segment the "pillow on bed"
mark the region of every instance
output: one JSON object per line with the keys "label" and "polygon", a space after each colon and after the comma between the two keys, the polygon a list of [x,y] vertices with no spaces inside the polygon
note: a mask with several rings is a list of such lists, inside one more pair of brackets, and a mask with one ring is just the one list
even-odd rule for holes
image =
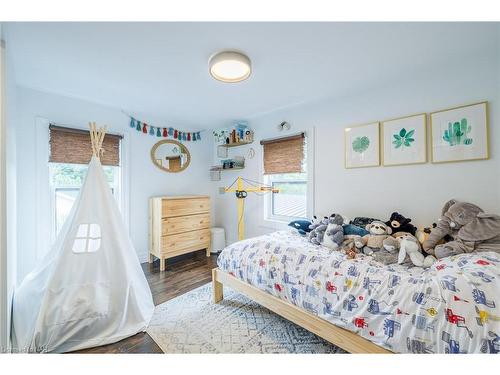
{"label": "pillow on bed", "polygon": [[312,230],[308,228],[311,224],[311,222],[307,220],[296,220],[291,222],[287,225],[295,229],[300,233],[298,234],[304,235]]}

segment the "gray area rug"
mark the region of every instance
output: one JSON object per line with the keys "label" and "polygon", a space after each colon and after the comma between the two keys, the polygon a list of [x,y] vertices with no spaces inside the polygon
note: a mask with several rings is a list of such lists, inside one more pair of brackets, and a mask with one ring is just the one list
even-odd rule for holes
{"label": "gray area rug", "polygon": [[345,353],[343,350],[327,342],[315,335],[289,321],[284,319],[240,294],[226,287],[224,289],[224,299],[218,304],[212,303],[212,292],[210,283],[157,306],[147,332],[165,353]]}

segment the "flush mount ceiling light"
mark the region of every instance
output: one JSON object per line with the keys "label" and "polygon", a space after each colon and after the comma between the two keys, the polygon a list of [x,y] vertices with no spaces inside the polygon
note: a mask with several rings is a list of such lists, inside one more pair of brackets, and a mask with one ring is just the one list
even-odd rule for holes
{"label": "flush mount ceiling light", "polygon": [[231,83],[241,82],[249,77],[251,73],[251,62],[249,58],[241,52],[233,51],[223,51],[215,54],[209,59],[209,71],[213,78],[222,82]]}

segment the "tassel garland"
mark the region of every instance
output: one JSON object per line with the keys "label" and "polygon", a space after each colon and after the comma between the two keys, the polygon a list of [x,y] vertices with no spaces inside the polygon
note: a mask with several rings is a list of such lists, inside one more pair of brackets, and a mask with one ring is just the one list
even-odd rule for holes
{"label": "tassel garland", "polygon": [[156,127],[140,121],[130,116],[130,122],[129,124],[130,128],[135,128],[139,132],[153,136],[167,138],[169,137],[181,141],[197,141],[201,140],[200,131],[196,132],[184,132],[174,128],[170,127]]}

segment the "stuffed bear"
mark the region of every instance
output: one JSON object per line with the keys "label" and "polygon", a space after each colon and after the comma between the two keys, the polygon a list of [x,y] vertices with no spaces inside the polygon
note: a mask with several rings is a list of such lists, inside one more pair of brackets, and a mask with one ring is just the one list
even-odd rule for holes
{"label": "stuffed bear", "polygon": [[[463,202],[452,199],[446,203],[442,210],[442,215],[435,229],[430,233],[429,237],[423,244],[424,251],[430,254],[434,254],[438,259],[458,254],[485,251],[492,251],[500,253],[500,216],[493,214],[487,214],[479,207],[471,203]],[[452,241],[441,244],[437,244],[445,235],[449,235],[454,238]]]}
{"label": "stuffed bear", "polygon": [[328,224],[324,234],[322,245],[323,245],[333,250],[337,250],[341,246],[344,239],[344,232],[343,227],[344,219],[341,215],[333,213],[328,220]]}
{"label": "stuffed bear", "polygon": [[366,225],[366,228],[370,233],[356,240],[355,244],[358,249],[362,248],[365,255],[370,255],[379,250],[383,248],[383,241],[392,234],[392,229],[383,222],[381,221],[374,221],[371,223]]}
{"label": "stuffed bear", "polygon": [[417,228],[411,224],[410,225],[411,220],[410,218],[406,218],[406,217],[397,212],[393,212],[390,217],[389,221],[385,223],[392,228],[393,233],[398,232],[407,232],[413,235],[415,235]]}

